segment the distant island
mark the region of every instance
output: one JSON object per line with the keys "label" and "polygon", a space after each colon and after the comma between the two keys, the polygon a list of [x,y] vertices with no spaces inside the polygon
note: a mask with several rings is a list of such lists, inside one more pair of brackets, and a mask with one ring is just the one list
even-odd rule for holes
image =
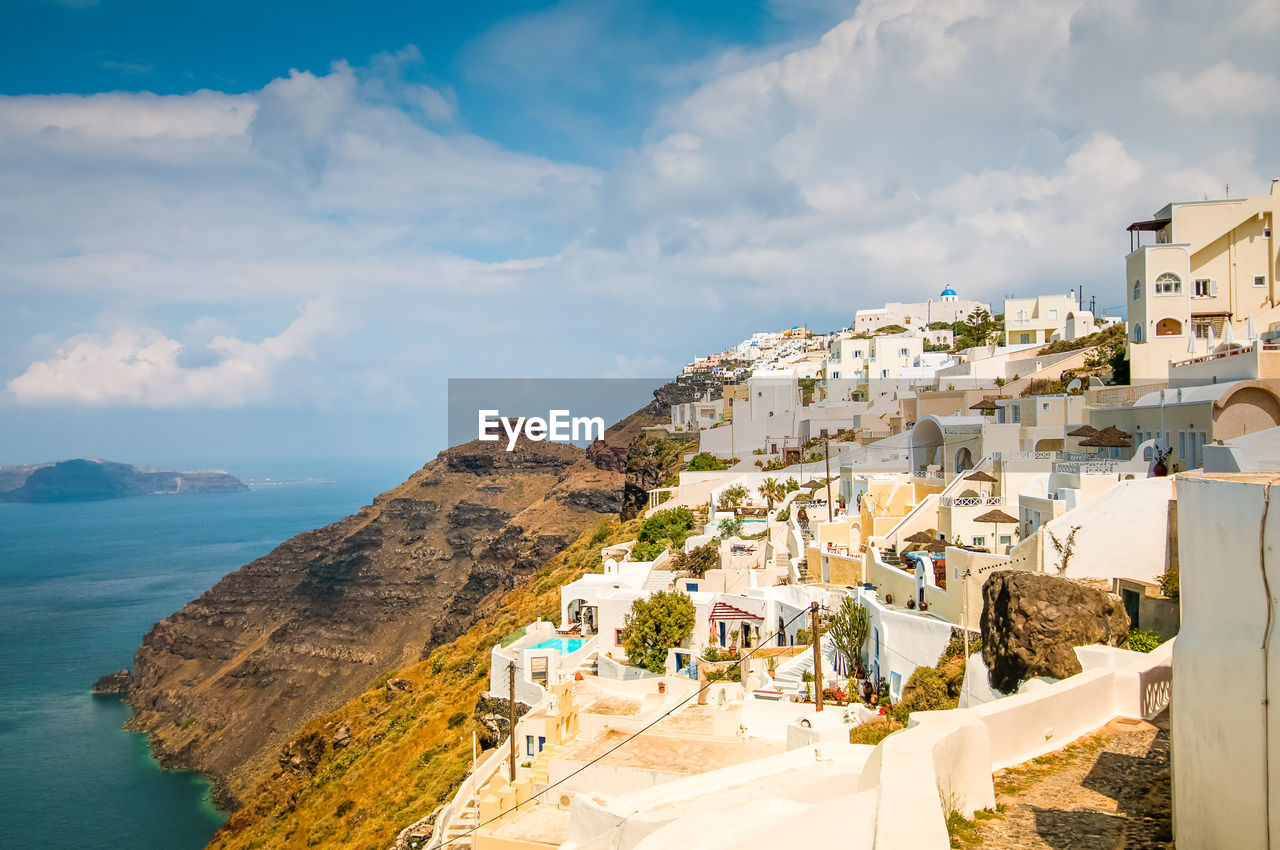
{"label": "distant island", "polygon": [[189,472],[141,467],[95,459],[75,459],[58,462],[23,466],[0,467],[0,502],[56,502],[101,500],[150,495],[172,495],[244,491],[249,489],[242,481],[222,470],[198,471]]}

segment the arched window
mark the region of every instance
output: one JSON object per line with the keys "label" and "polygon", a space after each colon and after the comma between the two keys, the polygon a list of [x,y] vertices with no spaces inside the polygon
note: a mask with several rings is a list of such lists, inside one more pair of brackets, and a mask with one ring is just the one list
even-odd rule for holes
{"label": "arched window", "polygon": [[1166,272],[1156,278],[1154,292],[1158,295],[1181,294],[1182,290],[1182,281],[1179,276],[1171,272]]}
{"label": "arched window", "polygon": [[1141,280],[1135,280],[1132,297],[1136,302],[1141,296]]}
{"label": "arched window", "polygon": [[1142,327],[1140,323],[1134,323],[1133,328],[1133,342],[1138,343],[1142,343]]}
{"label": "arched window", "polygon": [[1155,332],[1157,336],[1174,336],[1181,335],[1183,331],[1181,322],[1174,318],[1164,318],[1157,322]]}

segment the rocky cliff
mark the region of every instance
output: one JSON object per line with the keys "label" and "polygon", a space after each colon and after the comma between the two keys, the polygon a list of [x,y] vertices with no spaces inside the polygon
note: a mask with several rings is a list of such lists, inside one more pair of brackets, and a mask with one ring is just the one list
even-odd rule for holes
{"label": "rocky cliff", "polygon": [[500,599],[605,515],[619,512],[624,481],[609,447],[628,446],[649,418],[638,414],[612,428],[593,455],[566,445],[523,442],[510,454],[498,443],[470,443],[442,453],[402,485],[375,498],[372,504],[329,526],[301,534],[233,574],[149,632],[134,659],[133,679],[127,698],[135,712],[129,727],[149,734],[155,752],[164,764],[198,770],[214,779],[220,803],[232,806],[274,766],[280,752],[309,720],[330,713],[367,689],[381,675],[414,664],[440,645],[455,639],[497,605]]}

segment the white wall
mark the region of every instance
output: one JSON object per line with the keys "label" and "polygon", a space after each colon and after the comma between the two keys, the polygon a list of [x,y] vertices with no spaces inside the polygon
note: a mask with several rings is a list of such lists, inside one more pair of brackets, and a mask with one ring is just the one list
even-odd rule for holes
{"label": "white wall", "polygon": [[1280,682],[1279,652],[1267,652],[1264,647],[1280,647],[1275,633],[1280,624],[1275,612],[1280,592],[1280,559],[1274,553],[1280,542],[1280,510],[1270,510],[1267,487],[1272,476],[1236,476],[1237,480],[1182,475],[1177,477],[1181,628],[1173,653],[1174,674],[1180,684],[1173,694],[1172,717],[1174,824],[1178,845],[1183,848],[1265,848],[1270,833],[1280,842],[1280,712],[1269,698],[1269,682]]}

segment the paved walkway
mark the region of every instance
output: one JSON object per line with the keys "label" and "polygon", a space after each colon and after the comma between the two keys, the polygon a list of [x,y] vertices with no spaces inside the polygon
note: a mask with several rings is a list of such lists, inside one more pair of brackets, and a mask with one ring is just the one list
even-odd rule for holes
{"label": "paved walkway", "polygon": [[1013,850],[1040,848],[1083,850],[1161,850],[1173,847],[1170,817],[1168,712],[1150,722],[1118,720],[1062,750],[995,774],[997,802],[1004,805],[1003,817],[979,818],[976,835],[960,846]]}

